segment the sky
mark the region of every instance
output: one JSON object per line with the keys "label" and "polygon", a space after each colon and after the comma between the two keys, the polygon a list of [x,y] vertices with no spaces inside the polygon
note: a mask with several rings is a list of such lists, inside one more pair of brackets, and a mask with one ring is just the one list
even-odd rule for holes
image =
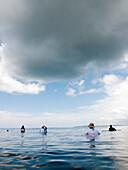
{"label": "sky", "polygon": [[128,0],[74,0],[21,0],[0,0],[0,89],[0,128],[12,128],[19,127],[24,124],[28,128],[40,127],[44,124],[50,127],[64,127],[83,126],[93,122],[97,125],[104,125],[115,124],[124,125],[128,124],[128,35]]}

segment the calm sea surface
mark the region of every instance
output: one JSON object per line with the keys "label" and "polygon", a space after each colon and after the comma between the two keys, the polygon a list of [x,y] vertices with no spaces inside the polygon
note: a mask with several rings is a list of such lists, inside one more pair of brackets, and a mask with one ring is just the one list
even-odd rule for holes
{"label": "calm sea surface", "polygon": [[118,131],[112,132],[107,131],[108,127],[103,126],[95,128],[100,131],[101,134],[98,139],[92,142],[87,139],[84,134],[88,129],[87,127],[69,128],[49,128],[47,136],[42,136],[39,132],[40,129],[26,129],[26,133],[22,136],[19,129],[9,129],[9,132],[6,131],[6,129],[0,129],[0,169],[15,169],[13,170],[20,169],[64,169],[114,169],[118,170],[119,169],[123,170],[128,169],[128,126],[115,126]]}

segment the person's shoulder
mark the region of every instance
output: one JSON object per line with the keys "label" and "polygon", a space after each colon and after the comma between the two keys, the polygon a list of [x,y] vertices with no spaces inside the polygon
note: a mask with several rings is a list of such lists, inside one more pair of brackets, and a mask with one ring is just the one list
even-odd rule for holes
{"label": "person's shoulder", "polygon": [[87,130],[86,134],[90,132],[90,128],[89,130]]}
{"label": "person's shoulder", "polygon": [[86,132],[88,132],[92,131],[92,129],[90,129]]}
{"label": "person's shoulder", "polygon": [[101,133],[96,129],[95,130],[97,133]]}

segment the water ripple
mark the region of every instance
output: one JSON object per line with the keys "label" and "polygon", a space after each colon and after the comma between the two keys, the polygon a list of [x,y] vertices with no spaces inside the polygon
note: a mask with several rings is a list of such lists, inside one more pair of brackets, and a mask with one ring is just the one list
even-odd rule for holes
{"label": "water ripple", "polygon": [[97,140],[92,142],[88,141],[84,135],[83,128],[77,130],[73,128],[67,129],[56,129],[56,132],[54,134],[54,129],[49,129],[48,135],[44,137],[39,133],[39,129],[28,129],[22,137],[18,129],[11,129],[9,134],[4,131],[6,130],[0,130],[0,135],[2,136],[0,142],[0,169],[47,169],[45,170],[52,169],[93,169],[119,169],[123,170],[128,169],[128,149],[127,140],[128,136],[127,133],[128,127],[118,127],[122,130],[114,133],[108,133],[108,131],[103,131],[102,135]]}

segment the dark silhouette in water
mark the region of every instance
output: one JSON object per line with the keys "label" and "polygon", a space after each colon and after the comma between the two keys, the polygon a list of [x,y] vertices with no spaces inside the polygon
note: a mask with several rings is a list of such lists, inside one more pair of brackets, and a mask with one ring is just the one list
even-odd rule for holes
{"label": "dark silhouette in water", "polygon": [[21,133],[25,133],[25,128],[23,124],[21,128]]}
{"label": "dark silhouette in water", "polygon": [[109,130],[110,131],[116,131],[116,129],[111,126],[113,125],[110,125]]}

